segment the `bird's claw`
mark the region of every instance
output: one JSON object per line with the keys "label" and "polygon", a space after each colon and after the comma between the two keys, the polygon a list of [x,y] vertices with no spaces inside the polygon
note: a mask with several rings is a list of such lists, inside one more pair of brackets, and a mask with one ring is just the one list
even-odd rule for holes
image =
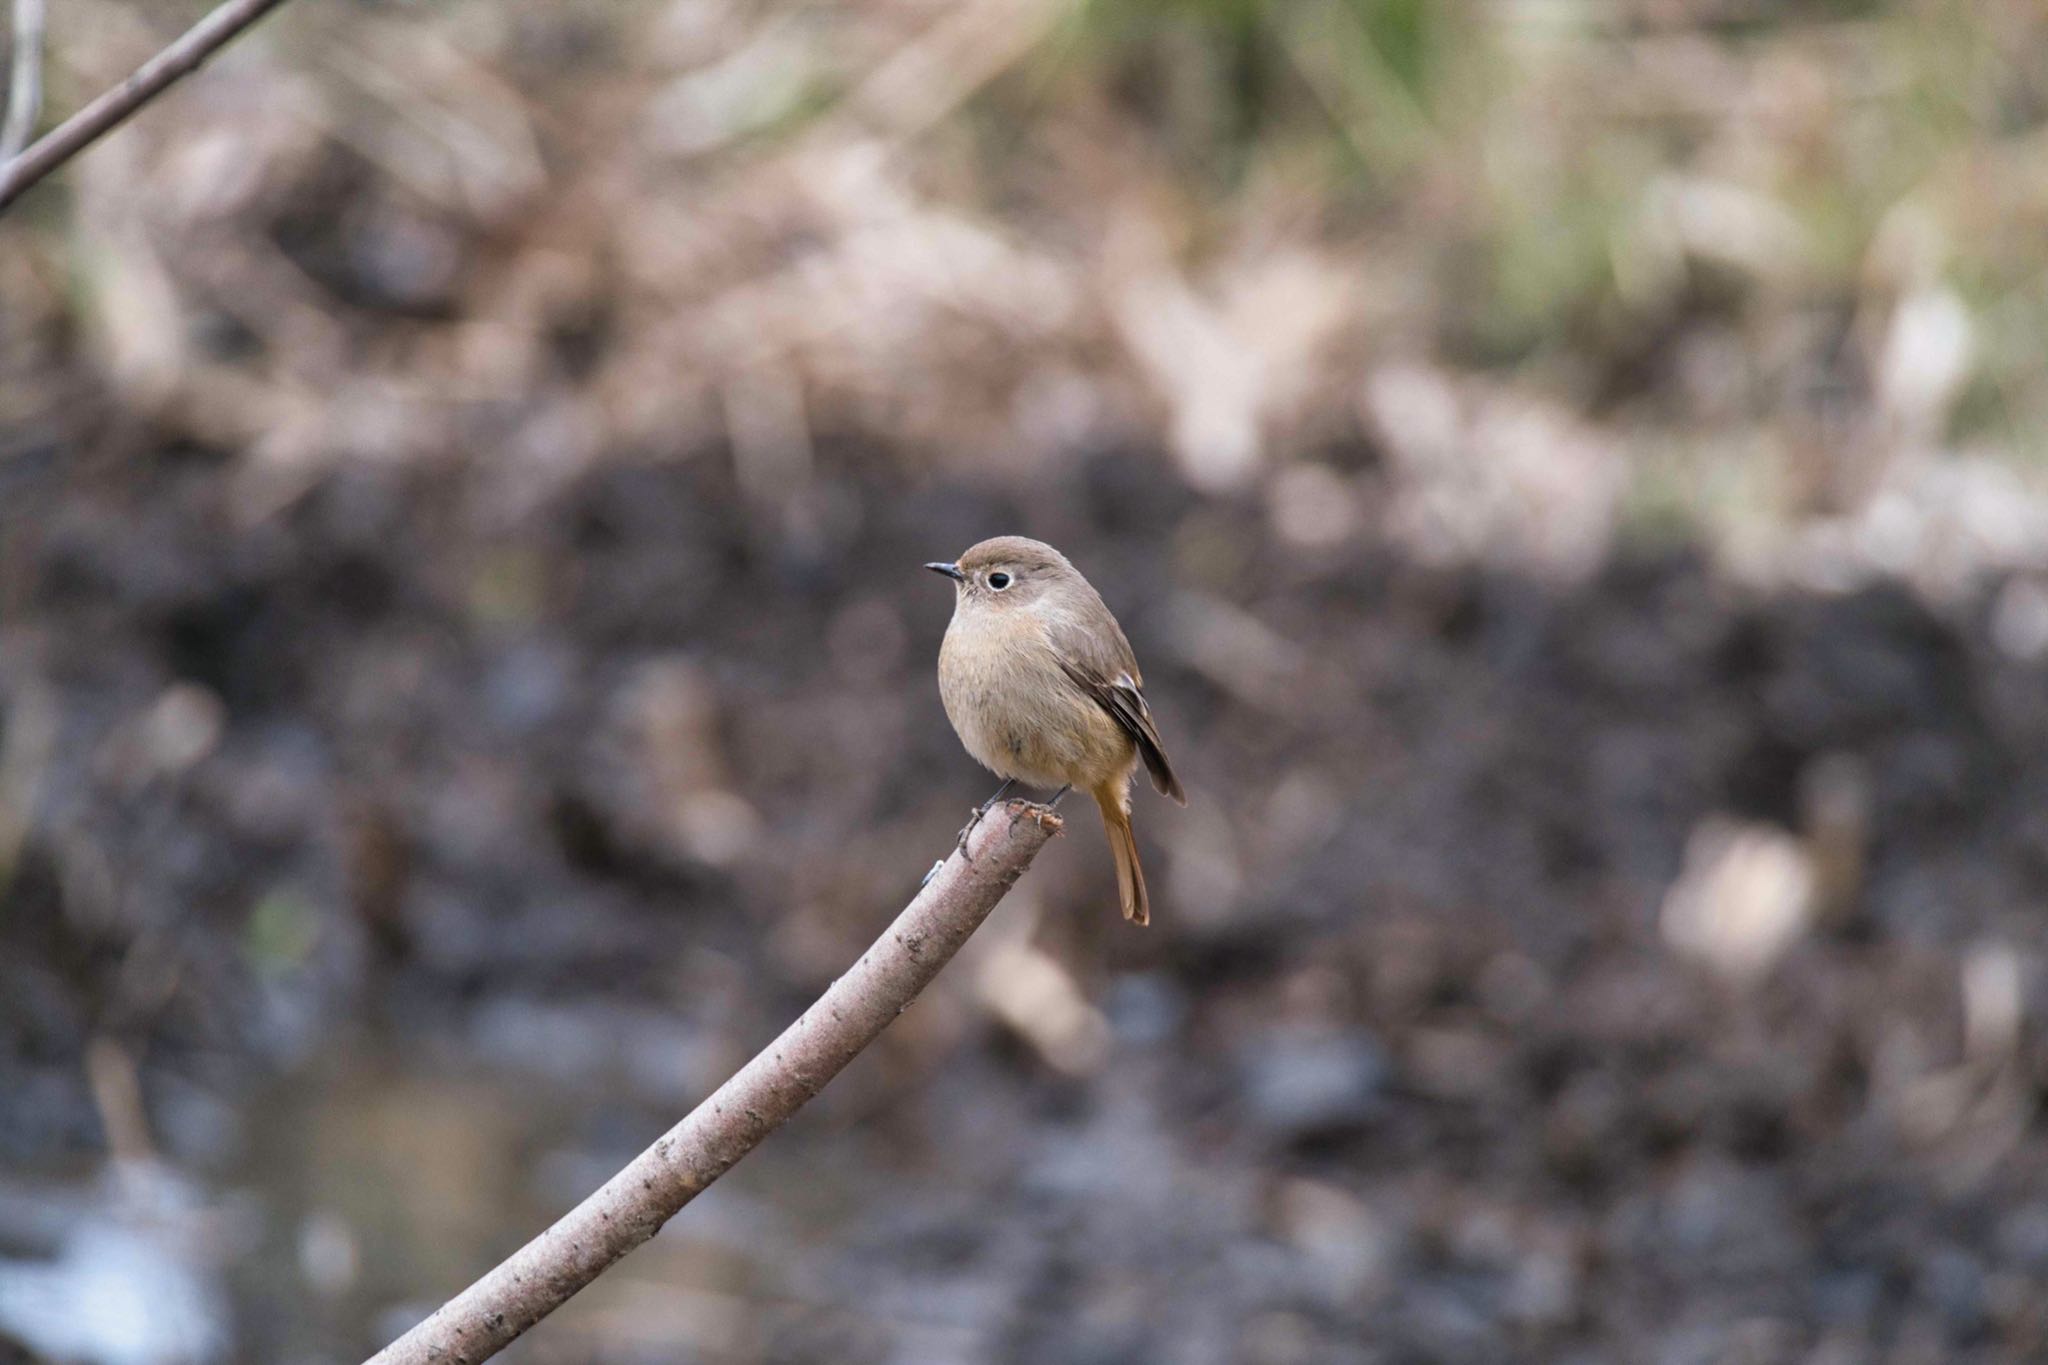
{"label": "bird's claw", "polygon": [[969,820],[963,827],[959,833],[955,851],[967,862],[971,864],[974,860],[968,848],[968,842],[972,833],[984,817],[987,811],[986,806],[976,808],[971,814]]}

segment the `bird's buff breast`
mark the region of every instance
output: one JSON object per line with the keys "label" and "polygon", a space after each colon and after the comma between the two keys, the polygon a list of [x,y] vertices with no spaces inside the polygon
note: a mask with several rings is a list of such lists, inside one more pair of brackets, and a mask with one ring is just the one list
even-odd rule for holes
{"label": "bird's buff breast", "polygon": [[1135,760],[1135,746],[1101,707],[1082,693],[1064,673],[1042,627],[1024,611],[1009,611],[964,621],[957,611],[942,644],[939,674],[942,701],[949,719],[971,756],[1000,776],[1045,789],[1071,784],[1089,790],[1129,770]]}

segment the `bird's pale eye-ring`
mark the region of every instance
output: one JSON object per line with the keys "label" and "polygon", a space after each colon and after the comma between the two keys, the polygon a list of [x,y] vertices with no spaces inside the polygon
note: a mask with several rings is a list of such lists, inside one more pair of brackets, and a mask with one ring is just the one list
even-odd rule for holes
{"label": "bird's pale eye-ring", "polygon": [[987,581],[990,588],[996,591],[1001,591],[1010,586],[1012,579],[1008,572],[996,571],[989,575]]}

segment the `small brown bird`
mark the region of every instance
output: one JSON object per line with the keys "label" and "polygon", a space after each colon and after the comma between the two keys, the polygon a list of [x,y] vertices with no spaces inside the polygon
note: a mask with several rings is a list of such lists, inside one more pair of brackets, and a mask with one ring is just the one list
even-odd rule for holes
{"label": "small brown bird", "polygon": [[1124,633],[1096,590],[1058,550],[1037,540],[1007,535],[978,543],[955,561],[924,565],[956,580],[956,607],[940,652],[938,673],[943,706],[969,754],[1006,780],[982,808],[983,813],[1019,781],[1035,787],[1086,790],[1100,807],[1116,867],[1122,913],[1137,925],[1149,923],[1149,902],[1129,815],[1129,781],[1141,759],[1158,791],[1186,805],[1142,691],[1141,672]]}

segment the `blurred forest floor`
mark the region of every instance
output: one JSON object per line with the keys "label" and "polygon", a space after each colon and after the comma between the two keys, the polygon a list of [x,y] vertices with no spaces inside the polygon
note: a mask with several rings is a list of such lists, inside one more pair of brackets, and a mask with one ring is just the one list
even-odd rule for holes
{"label": "blurred forest floor", "polygon": [[[1191,806],[1138,798],[1158,926],[1122,926],[1099,833],[1077,820],[936,990],[802,1120],[508,1360],[742,1362],[1995,1362],[2048,1354],[2048,1134],[2042,1130],[2048,891],[2048,11],[2033,3],[1396,0],[551,5],[303,0],[0,222],[0,1360],[344,1362],[359,1358],[582,1194],[747,1056],[872,938],[991,785],[946,728],[931,673],[951,594],[916,566],[1007,530],[1060,544],[1101,588],[1132,636]],[[122,76],[190,16],[180,6],[58,5],[49,86],[60,110]]]}

